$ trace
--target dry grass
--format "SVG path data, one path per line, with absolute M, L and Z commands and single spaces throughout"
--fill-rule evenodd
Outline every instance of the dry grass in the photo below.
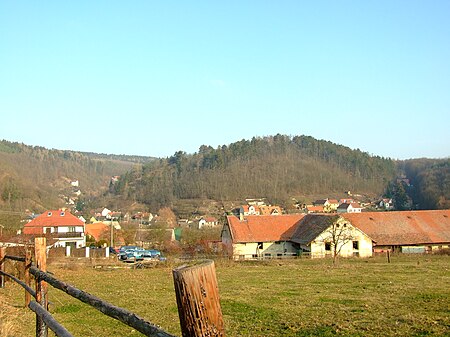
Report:
M 446 336 L 450 335 L 450 261 L 448 256 L 393 256 L 391 265 L 386 263 L 385 258 L 357 259 L 341 260 L 337 267 L 333 267 L 330 260 L 297 260 L 236 263 L 228 261 L 217 261 L 216 265 L 227 336 Z M 142 270 L 93 268 L 89 265 L 72 267 L 66 263 L 48 267 L 58 278 L 98 296 L 116 305 L 127 309 L 177 335 L 181 335 L 180 331 L 171 270 L 175 265 Z M 49 289 L 50 311 L 67 329 L 77 336 L 142 336 L 135 331 L 55 289 Z M 14 330 L 20 326 L 20 335 L 34 335 L 34 315 L 19 307 L 23 305 L 23 291 L 9 282 L 6 289 L 0 290 L 2 312 L 12 310 L 6 321 Z M 19 319 L 19 323 L 15 325 L 13 318 Z M 17 335 L 17 329 L 11 335 Z M 3 303 L 9 303 L 7 308 Z
M 8 337 L 19 336 L 21 335 L 20 322 L 21 322 L 20 317 L 22 310 L 19 308 L 13 306 L 9 302 L 8 296 L 5 296 L 4 292 L 0 290 L 0 309 L 1 307 L 0 314 L 0 336 L 4 337 Z

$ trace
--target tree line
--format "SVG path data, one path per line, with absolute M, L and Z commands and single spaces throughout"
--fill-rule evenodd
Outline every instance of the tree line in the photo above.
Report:
M 308 136 L 290 136 L 278 134 L 274 136 L 254 137 L 250 140 L 244 140 L 214 148 L 203 144 L 196 153 L 190 154 L 180 151 L 169 157 L 148 163 L 125 174 L 114 187 L 114 194 L 150 205 L 152 209 L 169 206 L 178 199 L 193 199 L 202 198 L 218 200 L 240 200 L 250 197 L 266 197 L 274 203 L 283 204 L 293 196 L 339 193 L 349 189 L 371 194 L 381 194 L 387 185 L 395 177 L 397 170 L 394 160 L 377 156 L 372 156 L 367 153 Z

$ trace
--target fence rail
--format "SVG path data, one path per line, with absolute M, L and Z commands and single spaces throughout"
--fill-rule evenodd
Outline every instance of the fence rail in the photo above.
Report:
M 31 251 L 27 250 L 25 258 L 5 254 L 6 248 L 0 248 L 0 288 L 4 287 L 4 276 L 9 278 L 24 288 L 26 293 L 25 301 L 27 307 L 36 313 L 36 337 L 47 337 L 49 328 L 58 336 L 65 337 L 71 337 L 70 332 L 59 323 L 48 311 L 47 284 L 93 307 L 108 316 L 118 320 L 147 336 L 154 337 L 176 337 L 127 310 L 113 305 L 97 297 L 57 279 L 46 271 L 46 238 L 35 238 L 35 265 L 31 265 Z M 183 272 L 174 269 L 174 278 L 176 295 L 181 326 L 181 330 L 186 337 L 224 336 L 222 314 L 220 308 L 216 276 L 213 262 L 209 261 L 199 266 L 183 267 Z M 24 262 L 25 276 L 25 282 L 4 271 L 4 263 L 7 259 L 15 261 Z M 198 297 L 198 293 L 202 294 L 201 303 L 211 303 L 207 306 L 202 304 L 202 312 L 192 311 L 192 301 L 179 301 L 179 299 L 194 299 Z M 198 321 L 202 329 L 193 331 L 187 325 L 189 315 L 193 315 L 190 321 Z M 29 274 L 34 276 L 36 287 L 36 292 L 31 287 L 31 280 Z M 34 297 L 36 301 L 29 300 L 30 294 Z M 212 290 L 205 292 L 205 287 Z

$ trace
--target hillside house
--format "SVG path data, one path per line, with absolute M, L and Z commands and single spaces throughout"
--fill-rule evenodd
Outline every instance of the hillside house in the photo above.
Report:
M 242 205 L 240 208 L 239 213 L 241 218 L 246 217 L 252 215 L 260 215 L 260 211 L 258 206 L 254 205 Z
M 319 213 L 325 213 L 324 207 L 320 205 L 321 206 L 307 205 L 306 208 L 306 210 L 308 214 Z
M 348 220 L 338 215 L 306 215 L 297 225 L 295 230 L 292 236 L 291 241 L 300 245 L 301 251 L 309 254 L 313 258 L 318 258 L 336 255 L 347 257 L 353 256 L 366 257 L 372 256 L 372 239 L 366 234 L 359 229 L 354 227 Z
M 441 249 L 450 247 L 450 210 L 430 210 L 428 211 L 401 211 L 379 212 L 369 212 L 350 214 L 341 214 L 342 217 L 347 220 L 353 225 L 368 235 L 375 241 L 374 252 L 393 251 L 408 253 L 422 253 L 435 251 Z
M 383 198 L 378 204 L 377 206 L 382 209 L 388 210 L 389 211 L 394 209 L 393 200 L 390 198 Z
M 260 211 L 260 215 L 280 215 L 282 214 L 282 210 L 280 206 L 267 205 L 263 205 L 259 207 Z
M 54 246 L 57 247 L 63 247 L 70 246 L 74 248 L 84 247 L 86 245 L 85 228 L 85 223 L 66 210 L 62 209 L 57 210 L 50 210 L 45 212 L 24 225 L 23 234 L 35 237 L 45 236 L 55 241 Z
M 213 217 L 203 217 L 205 218 L 201 218 L 198 222 L 198 229 L 200 229 L 204 227 L 214 227 L 218 225 L 219 223 L 217 219 Z
M 361 213 L 363 208 L 357 203 L 355 202 L 351 202 L 353 203 L 342 203 L 337 209 L 337 213 Z

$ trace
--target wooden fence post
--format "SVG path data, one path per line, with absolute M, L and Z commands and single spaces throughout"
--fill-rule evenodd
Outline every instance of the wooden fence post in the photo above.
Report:
M 200 337 L 225 336 L 223 319 L 219 299 L 219 294 L 214 263 L 212 260 L 201 264 L 192 266 L 183 266 L 173 270 L 174 284 L 182 334 L 183 337 Z
M 35 253 L 36 267 L 42 271 L 46 272 L 46 240 L 45 236 L 40 238 L 35 238 Z M 46 310 L 48 310 L 48 299 L 47 295 L 48 287 L 47 283 L 37 278 L 36 281 L 36 301 Z M 36 314 L 36 337 L 48 337 L 48 328 L 44 321 Z
M 388 263 L 392 262 L 390 260 L 390 251 L 388 248 L 387 253 L 387 259 Z
M 4 259 L 6 255 L 6 247 L 0 247 L 0 271 L 4 272 L 5 270 L 5 263 Z M 4 288 L 5 286 L 5 276 L 1 274 L 0 275 L 0 288 Z
M 30 272 L 29 270 L 31 266 L 32 262 L 32 253 L 31 249 L 27 245 L 25 253 L 24 274 L 24 280 L 26 285 L 30 287 L 31 287 L 31 281 Z M 27 291 L 25 289 L 25 307 L 29 307 L 28 306 L 31 300 L 31 294 Z

